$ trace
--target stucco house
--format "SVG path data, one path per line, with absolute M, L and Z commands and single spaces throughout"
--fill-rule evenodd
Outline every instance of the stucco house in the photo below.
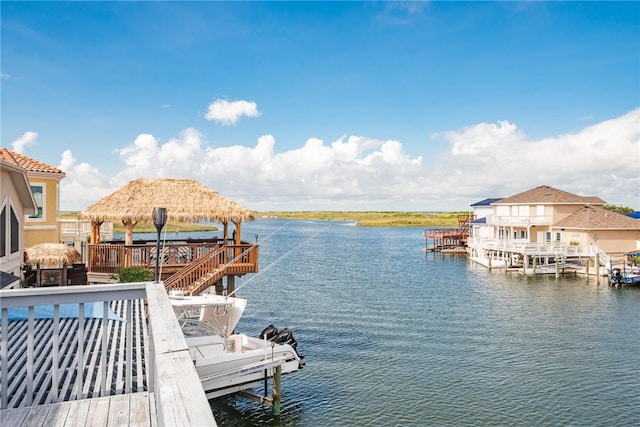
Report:
M 19 286 L 20 270 L 23 263 L 25 242 L 23 231 L 27 215 L 34 215 L 37 211 L 37 205 L 30 188 L 26 170 L 14 162 L 9 162 L 0 156 L 0 256 L 1 284 L 3 288 Z
M 634 219 L 628 216 L 607 210 L 599 206 L 587 206 L 582 207 L 558 222 L 554 223 L 551 229 L 553 235 L 559 233 L 563 241 L 569 240 L 569 244 L 582 245 L 596 245 L 611 256 L 617 256 L 640 249 L 640 220 Z
M 591 257 L 594 264 L 597 255 L 598 263 L 606 267 L 613 258 L 640 248 L 640 221 L 618 213 L 604 209 L 605 201 L 598 197 L 578 195 L 544 185 L 504 198 L 489 202 L 493 212 L 486 215 L 486 220 L 473 223 L 469 245 L 471 258 L 487 265 L 489 258 L 512 263 L 515 259 L 522 263 L 522 258 L 535 253 L 544 254 L 545 260 L 561 258 L 563 262 L 573 258 Z M 477 206 L 486 211 L 488 204 L 479 202 Z
M 24 224 L 24 246 L 28 248 L 40 243 L 57 243 L 61 241 L 61 236 L 59 212 L 59 193 L 60 181 L 66 176 L 62 170 L 5 148 L 0 148 L 0 159 L 6 162 L 20 167 L 26 170 L 29 185 L 37 206 L 37 211 L 26 218 Z

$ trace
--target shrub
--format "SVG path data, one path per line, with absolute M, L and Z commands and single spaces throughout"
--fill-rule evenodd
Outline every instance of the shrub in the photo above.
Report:
M 118 280 L 122 283 L 138 282 L 142 282 L 149 281 L 153 278 L 154 272 L 146 268 L 142 267 L 120 267 L 116 269 L 116 274 L 111 276 L 114 279 Z

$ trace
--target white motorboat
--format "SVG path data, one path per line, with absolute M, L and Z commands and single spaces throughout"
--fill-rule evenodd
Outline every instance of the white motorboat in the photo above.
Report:
M 246 299 L 208 294 L 197 296 L 184 296 L 172 290 L 170 300 L 181 326 L 193 361 L 208 398 L 213 398 L 256 387 L 264 383 L 268 378 L 272 378 L 277 366 L 281 366 L 282 374 L 295 372 L 304 366 L 303 358 L 297 352 L 297 343 L 291 332 L 286 328 L 279 332 L 272 324 L 264 330 L 259 338 L 251 337 L 244 334 L 234 333 L 234 329 L 242 315 L 247 303 Z

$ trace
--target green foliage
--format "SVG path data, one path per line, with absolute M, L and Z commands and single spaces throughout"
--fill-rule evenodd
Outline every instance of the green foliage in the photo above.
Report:
M 111 276 L 111 278 L 118 280 L 122 283 L 141 282 L 149 281 L 154 277 L 154 272 L 146 268 L 142 267 L 120 267 L 116 269 L 116 274 Z
M 635 212 L 636 211 L 632 208 L 620 205 L 616 205 L 606 204 L 608 205 L 604 205 L 604 209 L 616 212 L 625 215 Z

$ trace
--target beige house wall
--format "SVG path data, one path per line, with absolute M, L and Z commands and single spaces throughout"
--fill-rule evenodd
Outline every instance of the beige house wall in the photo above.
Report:
M 43 218 L 31 218 L 27 217 L 25 221 L 24 238 L 24 246 L 28 248 L 40 243 L 60 243 L 59 208 L 59 187 L 60 177 L 50 174 L 42 173 L 38 174 L 30 173 L 28 175 L 30 185 L 42 186 L 44 190 L 42 201 L 43 205 Z
M 640 230 L 588 230 L 590 231 L 565 229 L 562 233 L 564 241 L 568 243 L 573 239 L 577 239 L 581 246 L 593 245 L 597 245 L 605 252 L 609 254 L 621 254 L 640 249 Z
M 550 212 L 546 215 L 551 215 L 551 224 L 555 223 L 563 219 L 572 214 L 585 205 L 580 205 L 572 204 L 570 205 L 555 205 L 545 206 L 545 211 Z

